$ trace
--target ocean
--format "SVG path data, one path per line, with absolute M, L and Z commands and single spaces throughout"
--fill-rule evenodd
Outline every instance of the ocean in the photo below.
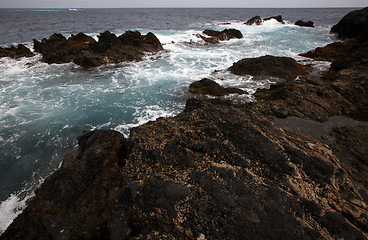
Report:
M 95 69 L 83 70 L 74 64 L 51 64 L 41 63 L 39 54 L 31 58 L 12 59 L 6 58 L 0 59 L 0 234 L 24 208 L 27 200 L 34 195 L 34 190 L 53 172 L 59 167 L 66 152 L 77 147 L 77 137 L 83 130 L 104 129 L 114 129 L 128 136 L 131 128 L 162 117 L 174 116 L 184 109 L 186 100 L 191 96 L 188 92 L 188 84 L 206 77 L 213 79 L 223 86 L 238 87 L 247 91 L 250 95 L 232 95 L 227 97 L 237 101 L 253 101 L 252 94 L 259 88 L 268 88 L 276 79 L 254 80 L 250 77 L 239 77 L 224 71 L 241 58 L 268 55 L 292 57 L 305 62 L 309 62 L 297 54 L 337 41 L 337 37 L 329 33 L 331 26 L 335 24 L 346 14 L 354 9 L 348 8 L 326 9 L 200 9 L 0 9 L 0 46 L 8 46 L 22 43 L 33 49 L 32 39 L 40 40 L 55 33 L 60 33 L 67 37 L 82 32 L 97 39 L 98 34 L 107 30 L 118 35 L 128 30 L 138 30 L 143 34 L 153 32 L 163 44 L 164 51 L 145 57 L 144 61 L 104 66 Z M 241 31 L 245 38 L 221 42 L 216 45 L 205 45 L 194 35 L 206 29 L 223 30 L 227 28 L 234 28 Z M 258 14 L 263 18 L 282 14 L 286 24 L 281 24 L 273 20 L 265 22 L 262 26 L 247 26 L 243 23 Z M 304 28 L 293 25 L 298 19 L 315 22 L 315 28 Z M 317 69 L 324 69 L 330 65 L 324 62 L 313 62 Z

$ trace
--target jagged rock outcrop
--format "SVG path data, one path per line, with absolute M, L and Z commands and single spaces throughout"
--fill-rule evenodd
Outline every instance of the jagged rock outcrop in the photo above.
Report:
M 269 21 L 268 20 L 274 19 L 283 24 L 285 24 L 285 22 L 283 20 L 282 16 L 281 15 L 275 16 L 274 16 L 262 19 L 265 21 Z
M 268 56 L 264 56 L 256 58 L 246 58 L 239 61 L 233 64 L 228 70 L 234 74 L 241 75 L 248 75 L 260 77 L 261 76 L 268 76 L 285 79 L 286 80 L 293 80 L 298 76 L 306 73 L 305 67 L 297 63 L 293 58 L 283 57 L 277 57 L 266 55 Z
M 189 92 L 194 94 L 203 95 L 220 96 L 224 96 L 230 94 L 247 94 L 247 92 L 243 90 L 236 88 L 226 88 L 219 85 L 219 84 L 212 80 L 205 78 L 204 79 L 192 83 L 189 87 Z
M 35 55 L 30 51 L 31 50 L 22 44 L 18 44 L 18 47 L 12 46 L 8 48 L 4 48 L 0 47 L 0 58 L 3 57 L 17 58 L 26 57 L 31 57 Z
M 64 63 L 73 62 L 83 67 L 94 67 L 106 64 L 123 62 L 128 61 L 141 61 L 146 51 L 147 52 L 157 52 L 163 50 L 162 45 L 154 34 L 150 33 L 146 35 L 142 35 L 137 31 L 128 31 L 118 37 L 114 34 L 107 31 L 98 35 L 98 41 L 82 33 L 80 33 L 67 39 L 60 34 L 54 34 L 48 39 L 42 39 L 41 42 L 34 40 L 34 47 L 37 52 L 41 53 L 45 62 L 50 63 Z
M 303 27 L 309 27 L 314 28 L 314 22 L 312 21 L 308 21 L 298 20 L 295 24 L 295 25 Z
M 209 29 L 207 29 L 203 31 L 203 35 L 204 34 L 210 37 L 206 37 L 200 34 L 197 34 L 196 36 L 202 39 L 205 43 L 210 44 L 215 44 L 220 42 L 218 41 L 226 41 L 232 39 L 239 39 L 243 38 L 243 37 L 242 33 L 238 30 L 234 29 L 226 29 L 222 31 L 218 31 Z
M 331 30 L 331 33 L 336 33 L 340 39 L 352 39 L 350 38 L 360 39 L 364 41 L 368 40 L 368 8 L 363 8 L 365 9 L 358 10 L 351 12 L 345 16 L 340 20 L 338 24 L 334 25 Z
M 250 25 L 248 26 L 253 25 L 255 24 L 256 25 L 261 25 L 263 22 L 262 18 L 260 16 L 256 16 L 248 20 L 245 24 L 246 25 Z

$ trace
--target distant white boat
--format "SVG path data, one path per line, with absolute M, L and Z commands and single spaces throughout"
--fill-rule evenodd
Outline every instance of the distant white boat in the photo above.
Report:
M 69 11 L 77 11 L 79 9 L 73 8 L 69 8 Z

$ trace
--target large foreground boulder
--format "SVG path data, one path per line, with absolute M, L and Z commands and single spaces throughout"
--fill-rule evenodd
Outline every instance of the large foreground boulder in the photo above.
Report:
M 276 57 L 268 55 L 256 58 L 246 58 L 239 61 L 233 64 L 229 69 L 230 72 L 237 75 L 248 75 L 260 77 L 264 76 L 268 76 L 285 79 L 286 80 L 294 80 L 297 76 L 305 74 L 305 68 L 301 65 L 296 62 L 293 58 L 283 57 Z
M 20 44 L 16 47 L 12 46 L 8 48 L 4 48 L 0 47 L 0 58 L 3 57 L 17 58 L 26 57 L 31 57 L 35 55 L 30 51 L 31 50 L 22 44 Z
M 336 33 L 340 39 L 358 38 L 364 40 L 368 40 L 368 8 L 363 8 L 365 9 L 358 10 L 351 12 L 342 18 L 339 23 L 333 26 L 331 30 L 331 33 Z
M 73 62 L 84 67 L 93 67 L 106 64 L 123 62 L 128 61 L 140 61 L 146 52 L 157 52 L 163 50 L 161 43 L 154 34 L 150 33 L 146 35 L 142 35 L 137 31 L 128 31 L 120 36 L 118 37 L 114 34 L 106 31 L 98 35 L 98 41 L 96 41 L 92 38 L 80 32 L 77 36 L 72 35 L 68 40 L 60 34 L 54 34 L 48 39 L 42 39 L 41 42 L 34 40 L 34 47 L 37 52 L 41 53 L 45 62 L 50 63 L 64 63 Z

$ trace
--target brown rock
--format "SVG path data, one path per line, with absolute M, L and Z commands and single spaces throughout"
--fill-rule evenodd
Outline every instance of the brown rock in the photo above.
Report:
M 22 44 L 20 44 L 16 47 L 12 46 L 8 48 L 4 48 L 0 47 L 0 58 L 3 57 L 17 58 L 26 57 L 31 57 L 35 55 L 26 47 Z
M 192 83 L 189 88 L 189 92 L 196 94 L 202 95 L 223 96 L 233 93 L 240 94 L 247 94 L 247 92 L 237 88 L 225 88 L 221 86 L 214 81 L 206 78 L 203 79 Z
M 287 80 L 293 80 L 298 76 L 306 73 L 304 67 L 296 62 L 294 59 L 285 57 L 276 57 L 267 55 L 262 57 L 254 58 L 246 58 L 239 61 L 233 64 L 228 70 L 237 75 L 267 76 L 275 77 L 280 78 Z

